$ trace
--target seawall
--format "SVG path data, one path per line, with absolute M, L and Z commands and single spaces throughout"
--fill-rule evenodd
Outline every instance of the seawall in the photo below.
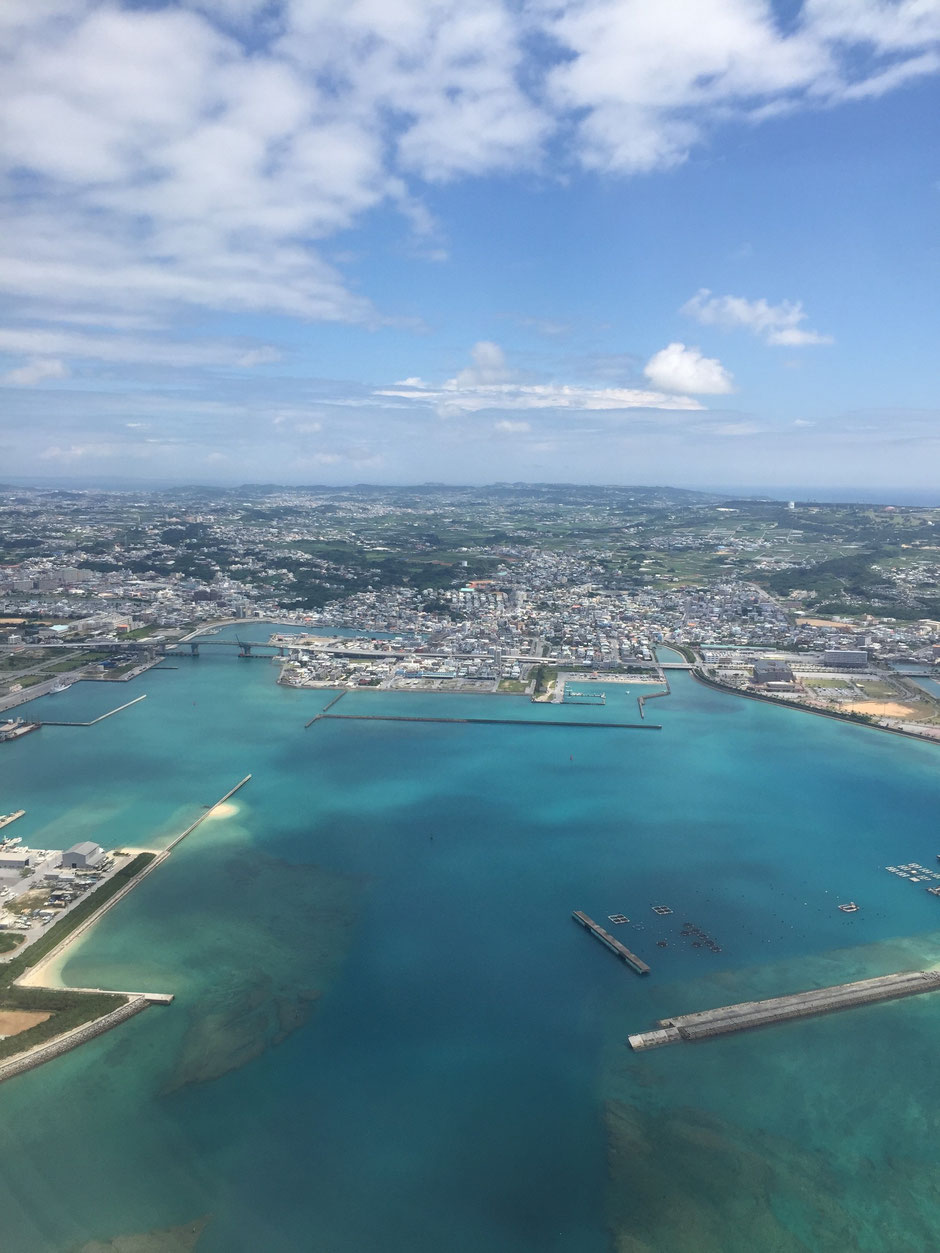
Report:
M 907 971 L 756 1001 L 744 1002 L 660 1020 L 657 1029 L 629 1036 L 629 1044 L 637 1052 L 674 1043 L 695 1041 L 784 1022 L 940 990 L 940 971 L 926 971 Z
M 834 711 L 816 708 L 801 703 L 789 701 L 767 694 L 743 690 L 706 676 L 695 668 L 688 671 L 696 681 L 715 690 L 780 707 L 835 720 L 855 726 L 912 739 L 921 743 L 940 744 L 940 739 L 893 727 L 884 726 Z
M 137 995 L 104 1016 L 81 1025 L 64 1034 L 8 1059 L 0 1063 L 0 1083 L 35 1068 L 44 1063 L 117 1026 L 148 1007 L 151 1002 L 145 995 Z

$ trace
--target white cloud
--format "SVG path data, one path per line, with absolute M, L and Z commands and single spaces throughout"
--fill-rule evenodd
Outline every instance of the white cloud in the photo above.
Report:
M 272 312 L 310 320 L 375 321 L 376 313 L 318 253 L 319 244 L 383 204 L 397 207 L 420 237 L 434 236 L 435 226 L 420 199 L 421 184 L 540 166 L 554 137 L 553 161 L 628 173 L 674 166 L 718 126 L 885 93 L 937 69 L 940 9 L 934 0 L 807 0 L 790 30 L 780 29 L 769 0 L 529 0 L 195 0 L 157 6 L 114 0 L 3 0 L 0 11 L 0 160 L 13 174 L 5 220 L 0 218 L 0 288 L 68 316 L 167 317 L 180 307 Z
M 657 391 L 628 388 L 602 388 L 576 384 L 524 382 L 508 366 L 502 348 L 489 341 L 482 341 L 474 346 L 472 353 L 474 364 L 437 387 L 416 378 L 410 378 L 389 388 L 375 391 L 376 396 L 434 405 L 440 416 L 448 417 L 483 411 L 551 409 L 573 411 L 608 411 L 643 408 L 647 409 L 692 410 L 702 408 L 701 404 L 687 395 L 679 396 Z
M 151 443 L 159 443 L 163 441 L 151 441 L 139 444 L 127 442 L 92 441 L 84 444 L 54 445 L 47 447 L 38 454 L 40 459 L 63 463 L 78 462 L 84 459 L 140 458 L 149 459 L 152 453 Z
M 444 417 L 490 410 L 521 410 L 552 409 L 574 411 L 597 411 L 635 409 L 697 410 L 703 406 L 688 395 L 668 395 L 661 391 L 624 388 L 597 388 L 579 385 L 551 383 L 543 384 L 508 383 L 457 389 L 446 384 L 437 390 L 431 387 L 411 388 L 396 387 L 376 390 L 375 396 L 422 402 L 434 405 Z
M 656 4 L 617 0 L 535 0 L 541 27 L 555 39 L 566 56 L 548 75 L 549 96 L 557 110 L 578 114 L 579 158 L 590 168 L 626 172 L 641 172 L 678 165 L 717 127 L 735 121 L 757 124 L 793 110 L 827 107 L 892 90 L 912 79 L 936 72 L 940 31 L 940 7 L 932 0 L 807 0 L 788 29 L 780 27 L 771 0 L 656 0 Z
M 500 346 L 490 341 L 480 341 L 470 350 L 474 362 L 473 366 L 464 369 L 446 386 L 451 386 L 455 390 L 466 390 L 484 386 L 506 383 L 513 377 L 507 366 L 504 352 Z
M 705 287 L 682 306 L 681 312 L 704 325 L 715 325 L 726 329 L 746 328 L 770 345 L 794 347 L 833 343 L 832 337 L 800 326 L 807 316 L 800 302 L 783 301 L 773 306 L 765 299 L 753 300 L 731 295 L 715 296 Z
M 777 331 L 771 332 L 767 337 L 767 343 L 774 346 L 784 346 L 795 347 L 832 344 L 834 341 L 832 336 L 796 327 L 785 327 Z
M 211 365 L 249 367 L 281 360 L 281 353 L 268 346 L 248 350 L 233 344 L 193 341 L 183 343 L 159 340 L 144 340 L 118 335 L 89 335 L 68 331 L 30 327 L 26 328 L 0 328 L 0 352 L 41 356 L 52 355 L 97 360 L 105 362 L 142 363 L 175 366 Z M 54 366 L 58 372 L 42 374 L 38 377 L 62 377 L 66 371 L 61 361 L 46 362 L 47 366 Z M 28 371 L 35 367 L 33 362 L 21 369 Z
M 727 394 L 734 390 L 733 377 L 717 359 L 704 357 L 701 350 L 695 347 L 688 347 L 680 342 L 673 342 L 650 358 L 644 369 L 644 373 L 654 387 L 684 395 Z
M 0 383 L 12 386 L 32 386 L 46 379 L 65 378 L 68 374 L 68 369 L 62 361 L 54 358 L 36 358 L 19 367 L 0 375 Z
M 532 428 L 530 423 L 525 421 L 500 420 L 494 423 L 494 430 L 499 433 L 509 435 L 529 433 Z
M 740 421 L 719 421 L 693 428 L 696 431 L 703 434 L 725 438 L 742 438 L 762 433 L 765 428 L 752 421 L 744 420 Z
M 265 346 L 259 348 L 251 349 L 238 355 L 235 359 L 235 364 L 244 368 L 251 368 L 258 365 L 271 364 L 278 362 L 283 358 L 280 351 L 270 346 Z
M 0 290 L 76 317 L 99 311 L 123 317 L 193 306 L 236 312 L 262 311 L 315 320 L 374 322 L 377 314 L 320 255 L 317 245 L 382 203 L 396 207 L 424 243 L 424 256 L 444 257 L 433 220 L 407 180 L 437 181 L 533 164 L 553 121 L 519 84 L 526 70 L 519 14 L 501 0 L 269 0 L 191 0 L 159 7 L 98 0 L 5 0 L 0 9 L 0 161 L 18 177 L 6 220 L 0 219 Z

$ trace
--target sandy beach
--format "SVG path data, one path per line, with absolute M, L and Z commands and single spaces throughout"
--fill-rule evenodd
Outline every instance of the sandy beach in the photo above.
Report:
M 73 954 L 83 938 L 80 934 L 60 950 L 51 954 L 26 970 L 16 982 L 21 986 L 55 988 L 62 988 L 67 986 L 62 979 L 62 970 L 66 962 Z

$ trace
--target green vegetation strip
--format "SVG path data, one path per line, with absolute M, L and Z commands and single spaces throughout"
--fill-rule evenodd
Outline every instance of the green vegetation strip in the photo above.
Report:
M 143 853 L 136 856 L 109 879 L 82 900 L 17 957 L 0 965 L 0 1010 L 19 1010 L 51 1013 L 50 1019 L 16 1035 L 0 1040 L 0 1059 L 16 1054 L 60 1035 L 73 1028 L 102 1016 L 126 1002 L 127 998 L 120 994 L 93 994 L 54 989 L 14 986 L 14 981 L 41 960 L 141 872 L 154 858 L 154 853 Z
M 0 1059 L 18 1054 L 62 1035 L 74 1028 L 101 1017 L 127 1002 L 127 997 L 114 994 L 94 994 L 35 988 L 17 988 L 13 997 L 3 993 L 0 1009 L 45 1012 L 50 1014 L 50 1018 L 23 1031 L 0 1040 Z
M 550 683 L 556 682 L 559 673 L 558 668 L 540 665 L 535 669 L 535 675 L 536 681 L 534 690 L 534 694 L 539 695 L 546 693 Z

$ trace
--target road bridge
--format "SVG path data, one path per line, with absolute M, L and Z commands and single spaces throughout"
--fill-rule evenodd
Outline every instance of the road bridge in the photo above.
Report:
M 105 651 L 141 651 L 162 650 L 165 646 L 165 641 L 131 639 L 118 641 L 90 639 L 77 641 L 69 639 L 43 643 L 22 642 L 14 644 L 0 643 L 0 651 L 11 652 L 46 650 Z
M 268 641 L 246 641 L 235 639 L 200 638 L 202 639 L 189 639 L 166 644 L 166 652 L 179 653 L 188 648 L 191 656 L 198 657 L 202 647 L 238 648 L 240 657 L 286 655 L 289 646 L 282 644 L 272 644 Z M 255 649 L 266 649 L 270 651 L 264 654 L 254 652 Z

